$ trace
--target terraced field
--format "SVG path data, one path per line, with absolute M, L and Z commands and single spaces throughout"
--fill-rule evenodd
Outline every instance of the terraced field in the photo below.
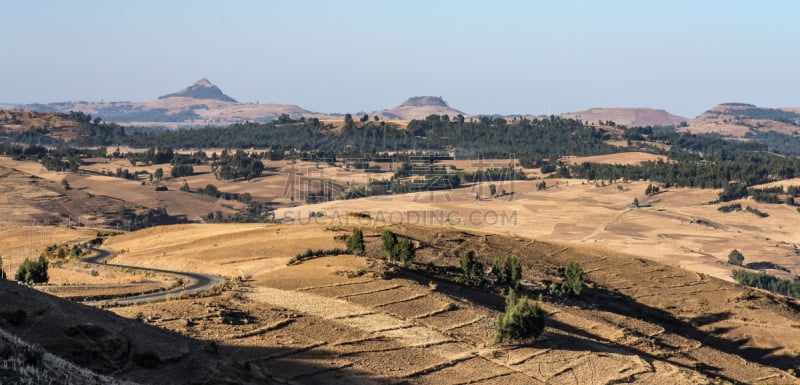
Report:
M 203 340 L 215 341 L 220 353 L 248 368 L 255 378 L 281 383 L 313 384 L 317 383 L 504 384 L 606 384 L 628 382 L 653 384 L 752 383 L 790 383 L 797 380 L 785 371 L 797 367 L 800 336 L 797 302 L 775 297 L 700 274 L 599 248 L 564 245 L 521 238 L 437 228 L 392 226 L 394 231 L 415 239 L 419 263 L 455 269 L 459 251 L 473 249 L 485 263 L 500 255 L 519 255 L 524 263 L 526 295 L 536 299 L 545 282 L 556 279 L 557 267 L 576 260 L 585 268 L 590 282 L 579 299 L 556 299 L 545 295 L 543 305 L 550 317 L 543 337 L 523 344 L 493 344 L 493 322 L 503 308 L 504 298 L 490 291 L 473 289 L 418 272 L 398 269 L 382 260 L 343 255 L 312 259 L 291 267 L 284 264 L 293 252 L 285 244 L 277 247 L 274 254 L 265 258 L 252 242 L 241 246 L 251 252 L 234 254 L 216 251 L 202 257 L 204 269 L 216 263 L 229 267 L 242 263 L 256 273 L 220 296 L 119 308 L 116 313 Z M 240 233 L 265 245 L 300 236 L 307 245 L 325 245 L 347 230 L 315 225 L 293 226 L 229 226 L 232 245 Z M 172 235 L 167 228 L 141 233 L 138 241 L 145 250 L 150 238 L 179 238 L 194 226 L 176 226 Z M 378 228 L 365 227 L 368 255 L 380 256 Z M 150 263 L 143 252 L 130 249 L 144 264 L 167 263 L 160 249 L 155 250 Z M 192 255 L 164 245 L 167 254 L 187 264 Z M 223 242 L 225 225 L 207 229 L 212 242 Z M 128 234 L 115 243 L 129 248 L 133 239 Z M 204 241 L 200 236 L 192 247 L 201 247 Z M 262 255 L 255 261 L 250 253 Z

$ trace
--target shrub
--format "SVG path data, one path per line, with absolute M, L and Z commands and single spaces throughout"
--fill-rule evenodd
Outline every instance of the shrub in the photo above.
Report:
M 727 213 L 730 212 L 737 211 L 741 211 L 742 207 L 740 203 L 734 203 L 734 204 L 719 206 L 718 211 Z
M 160 185 L 155 187 L 155 191 L 168 191 L 168 187 L 165 185 Z
M 311 258 L 328 255 L 339 255 L 348 253 L 350 251 L 337 248 L 331 249 L 319 249 L 313 250 L 309 248 L 302 253 L 296 255 L 290 259 L 287 265 L 294 265 Z
M 347 250 L 353 254 L 360 256 L 363 256 L 365 252 L 365 249 L 363 237 L 363 233 L 360 228 L 354 228 L 352 234 L 346 239 Z
M 729 253 L 728 258 L 728 262 L 733 265 L 742 266 L 744 259 L 744 258 L 743 254 L 736 249 L 734 249 Z
M 757 209 L 749 206 L 747 206 L 745 210 L 758 216 L 763 218 L 768 216 L 770 215 Z
M 522 268 L 519 259 L 515 256 L 507 256 L 494 260 L 492 271 L 496 279 L 496 285 L 511 290 L 518 290 L 522 274 Z
M 584 282 L 584 276 L 582 268 L 579 263 L 575 262 L 570 262 L 564 270 L 563 275 L 564 280 L 562 284 L 565 290 L 564 291 L 568 293 L 570 292 L 577 296 L 580 295 Z
M 497 318 L 495 325 L 495 342 L 498 343 L 507 340 L 522 340 L 539 337 L 542 333 L 544 329 L 546 321 L 546 314 L 538 303 L 532 303 L 526 298 L 518 299 L 515 291 L 512 289 L 506 299 L 505 313 Z

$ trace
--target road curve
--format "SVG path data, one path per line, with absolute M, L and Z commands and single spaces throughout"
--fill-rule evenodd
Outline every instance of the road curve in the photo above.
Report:
M 222 277 L 211 275 L 188 272 L 183 272 L 116 264 L 109 264 L 104 262 L 112 256 L 112 252 L 102 249 L 90 248 L 95 253 L 91 256 L 80 259 L 81 262 L 98 265 L 133 269 L 140 271 L 161 273 L 179 276 L 184 278 L 188 278 L 189 283 L 181 287 L 163 291 L 133 296 L 126 296 L 98 301 L 88 301 L 83 303 L 96 306 L 112 304 L 119 305 L 131 305 L 146 302 L 155 302 L 167 300 L 167 297 L 179 295 L 185 293 L 193 293 L 209 289 L 216 285 L 225 281 Z

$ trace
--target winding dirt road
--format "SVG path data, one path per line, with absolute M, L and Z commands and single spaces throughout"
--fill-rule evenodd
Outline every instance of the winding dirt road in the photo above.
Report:
M 85 304 L 96 306 L 101 305 L 129 305 L 147 302 L 152 302 L 165 301 L 168 297 L 180 295 L 185 293 L 189 294 L 210 289 L 210 288 L 225 281 L 222 277 L 211 275 L 188 272 L 183 272 L 124 265 L 106 263 L 105 261 L 112 257 L 112 252 L 103 249 L 89 248 L 95 253 L 91 256 L 81 259 L 81 262 L 98 265 L 133 269 L 138 271 L 159 273 L 173 275 L 188 279 L 188 283 L 180 287 L 169 290 L 132 296 L 126 296 L 98 301 L 87 301 Z

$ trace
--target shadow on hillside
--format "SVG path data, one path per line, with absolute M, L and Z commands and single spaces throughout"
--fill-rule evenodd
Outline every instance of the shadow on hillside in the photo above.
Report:
M 704 346 L 726 353 L 739 356 L 749 361 L 758 363 L 762 365 L 782 369 L 790 368 L 797 370 L 797 362 L 795 357 L 787 355 L 775 355 L 776 349 L 759 348 L 750 345 L 750 339 L 731 340 L 719 336 L 730 329 L 724 328 L 715 328 L 712 332 L 700 330 L 700 327 L 732 318 L 733 314 L 729 312 L 723 312 L 705 315 L 686 320 L 679 319 L 668 311 L 648 306 L 638 302 L 626 295 L 595 287 L 597 288 L 585 288 L 581 295 L 580 301 L 575 301 L 574 305 L 595 309 L 598 302 L 603 304 L 602 310 L 611 311 L 615 313 L 657 324 L 663 327 L 666 333 L 670 333 L 696 341 Z M 705 374 L 724 378 L 711 366 L 702 363 L 691 368 Z M 676 365 L 682 365 L 675 361 L 668 358 L 665 360 Z M 588 337 L 597 338 L 585 332 L 576 331 Z M 655 342 L 659 342 L 657 336 L 652 336 Z M 669 343 L 661 342 L 663 346 L 669 347 Z
M 279 383 L 318 384 L 358 384 L 398 382 L 389 378 L 372 378 L 373 374 L 353 368 L 349 362 L 340 358 L 340 353 L 326 349 L 324 344 L 296 348 L 258 346 L 259 336 L 246 340 L 217 343 L 193 338 L 140 321 L 124 318 L 109 312 L 48 295 L 12 282 L 0 280 L 0 328 L 59 357 L 100 374 L 144 384 L 264 384 Z M 19 320 L 4 315 L 13 313 L 22 308 L 26 315 Z
M 729 312 L 723 312 L 705 315 L 687 320 L 680 320 L 667 311 L 642 304 L 623 294 L 602 289 L 585 287 L 578 300 L 566 298 L 566 305 L 576 306 L 589 310 L 607 311 L 660 325 L 669 333 L 696 341 L 698 345 L 741 357 L 749 361 L 780 369 L 792 368 L 797 371 L 797 358 L 787 355 L 775 355 L 776 349 L 759 348 L 750 345 L 750 339 L 733 340 L 719 337 L 731 329 L 718 327 L 711 332 L 703 331 L 700 327 L 732 318 L 733 314 Z M 636 354 L 650 361 L 664 361 L 674 365 L 696 371 L 712 378 L 719 378 L 736 384 L 739 380 L 725 376 L 722 368 L 715 366 L 713 362 L 697 362 L 691 365 L 686 364 L 687 361 L 699 361 L 687 356 L 681 349 L 689 347 L 674 346 L 671 341 L 659 340 L 658 336 L 641 334 L 637 336 L 648 343 L 650 348 L 675 353 L 671 355 L 658 355 L 637 346 L 623 345 L 591 332 L 559 321 L 551 317 L 547 322 L 547 326 L 543 337 L 525 345 L 543 349 L 551 348 L 584 351 L 588 350 L 601 352 L 614 351 L 623 354 Z M 475 304 L 500 312 L 504 311 L 505 298 L 498 294 L 474 289 L 412 272 L 402 271 L 401 276 L 423 285 L 433 282 L 437 284 L 437 291 L 450 296 L 464 298 Z M 523 292 L 521 295 L 536 299 L 539 293 Z M 632 329 L 627 331 L 636 334 Z

